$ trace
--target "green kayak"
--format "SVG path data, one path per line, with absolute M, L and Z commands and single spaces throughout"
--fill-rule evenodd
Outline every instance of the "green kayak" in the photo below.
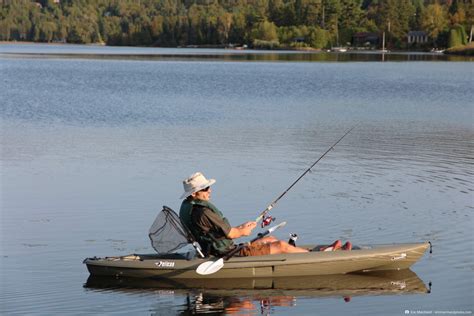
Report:
M 168 255 L 148 254 L 134 254 L 123 256 L 99 258 L 88 258 L 84 260 L 91 275 L 98 276 L 130 277 L 137 278 L 190 279 L 223 279 L 246 278 L 262 278 L 308 276 L 343 274 L 361 272 L 407 269 L 420 259 L 430 246 L 429 242 L 424 243 L 416 243 L 372 246 L 368 247 L 358 247 L 350 251 L 313 251 L 306 253 L 282 254 L 248 257 L 231 257 L 220 270 L 210 275 L 201 275 L 196 272 L 197 267 L 204 262 L 218 259 L 216 258 L 187 258 L 183 255 L 173 254 Z M 302 246 L 313 250 L 314 246 Z

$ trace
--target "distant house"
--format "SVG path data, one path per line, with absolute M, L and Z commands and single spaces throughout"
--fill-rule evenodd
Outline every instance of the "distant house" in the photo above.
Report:
M 38 2 L 35 2 L 35 5 L 39 8 L 43 8 L 42 4 Z M 55 4 L 60 4 L 60 1 L 62 0 L 53 0 L 52 2 Z M 0 3 L 2 3 L 1 0 Z
M 427 33 L 423 31 L 410 31 L 409 33 L 408 31 L 407 40 L 408 44 L 423 44 L 428 42 L 429 38 Z
M 294 39 L 293 37 L 293 42 L 298 43 L 304 43 L 305 41 L 305 37 L 295 37 Z
M 377 33 L 367 32 L 356 32 L 352 37 L 352 45 L 356 47 L 377 46 L 379 45 L 379 41 L 380 39 L 378 34 Z

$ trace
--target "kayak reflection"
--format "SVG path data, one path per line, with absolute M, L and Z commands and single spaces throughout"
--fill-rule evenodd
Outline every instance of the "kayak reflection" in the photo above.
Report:
M 225 314 L 254 315 L 258 313 L 265 315 L 270 314 L 273 307 L 291 307 L 295 305 L 296 301 L 296 297 L 292 296 L 276 295 L 268 297 L 263 295 L 262 296 L 258 295 L 242 297 L 232 296 L 226 296 L 201 292 L 197 294 L 188 293 L 187 298 L 187 302 L 182 311 L 184 315 L 191 314 L 204 314 L 214 313 Z
M 189 279 L 185 280 L 122 278 L 95 276 L 90 276 L 84 286 L 89 289 L 95 289 L 115 291 L 123 291 L 127 293 L 162 290 L 166 293 L 181 294 L 187 296 L 187 303 L 185 309 L 194 313 L 215 312 L 236 313 L 258 311 L 262 313 L 276 306 L 293 306 L 298 297 L 341 297 L 344 302 L 350 302 L 353 296 L 374 295 L 422 294 L 430 291 L 419 277 L 412 270 L 407 269 L 398 271 L 382 271 L 359 274 L 331 275 L 305 277 L 220 279 Z

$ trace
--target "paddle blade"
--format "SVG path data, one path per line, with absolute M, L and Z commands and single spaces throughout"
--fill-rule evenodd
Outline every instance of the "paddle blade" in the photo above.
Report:
M 218 271 L 224 266 L 224 262 L 223 258 L 221 258 L 215 261 L 208 261 L 204 262 L 197 267 L 196 272 L 201 275 L 207 275 L 212 274 Z
M 268 233 L 271 233 L 277 229 L 282 227 L 286 225 L 286 222 L 283 222 L 279 224 L 268 229 Z

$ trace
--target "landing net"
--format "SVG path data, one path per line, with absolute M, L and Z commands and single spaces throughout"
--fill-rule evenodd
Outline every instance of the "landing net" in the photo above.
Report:
M 181 252 L 187 252 L 192 247 L 193 239 L 191 234 L 182 224 L 177 214 L 171 209 L 163 205 L 163 210 L 158 214 L 153 224 L 149 230 L 149 236 L 152 246 L 158 254 L 167 254 Z

